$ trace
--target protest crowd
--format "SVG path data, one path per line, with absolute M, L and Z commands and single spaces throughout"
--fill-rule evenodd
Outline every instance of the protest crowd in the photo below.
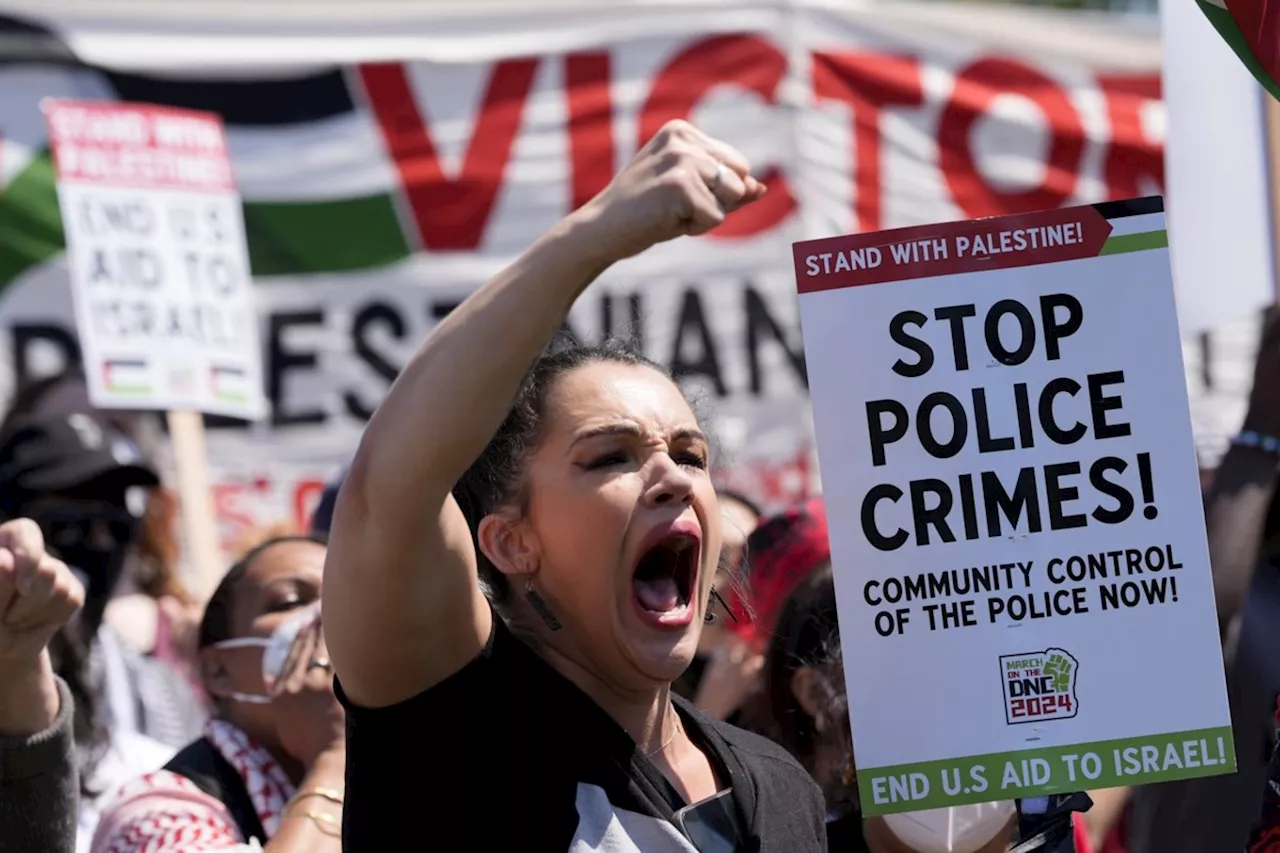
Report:
M 1268 312 L 1255 359 L 1246 416 L 1213 470 L 1201 470 L 1199 503 L 1181 508 L 1204 518 L 1235 759 L 1214 758 L 1209 735 L 1198 746 L 1204 767 L 1234 763 L 1234 771 L 1110 788 L 1085 779 L 1027 796 L 992 797 L 929 809 L 865 809 L 882 803 L 881 778 L 873 794 L 851 728 L 851 705 L 874 706 L 838 616 L 855 594 L 871 607 L 916 603 L 934 631 L 973 616 L 938 601 L 981 591 L 1009 612 L 990 610 L 989 622 L 1085 613 L 1084 592 L 1018 596 L 1033 587 L 1031 562 L 943 568 L 921 561 L 913 571 L 856 585 L 831 542 L 855 531 L 883 553 L 943 541 L 1001 536 L 1000 517 L 1016 525 L 1031 475 L 1004 482 L 943 466 L 966 440 L 956 431 L 945 443 L 931 433 L 931 415 L 888 399 L 866 406 L 876 467 L 909 435 L 907 420 L 939 467 L 904 490 L 889 484 L 873 488 L 887 502 L 913 503 L 893 535 L 865 503 L 861 520 L 828 511 L 842 497 L 813 495 L 783 507 L 763 506 L 720 461 L 715 410 L 626 335 L 579 340 L 565 328 L 571 308 L 606 273 L 659 246 L 726 228 L 776 191 L 741 151 L 742 143 L 678 118 L 661 124 L 605 184 L 442 317 L 418 340 L 304 525 L 255 528 L 235 545 L 208 591 L 184 581 L 191 558 L 181 534 L 179 488 L 167 479 L 155 448 L 157 413 L 95 406 L 92 378 L 80 364 L 16 387 L 0 415 L 0 853 L 200 853 L 407 850 L 785 853 L 1280 853 L 1280 311 Z M 1110 550 L 1110 559 L 1066 552 L 1049 564 L 1051 582 L 1145 574 L 1191 596 L 1186 550 Z M 1086 478 L 1122 510 L 1094 510 L 1094 520 L 1156 519 L 1150 453 L 1139 453 L 1130 473 L 1142 485 L 1121 489 L 1126 462 L 1106 456 Z M 901 377 L 953 358 L 959 372 L 978 362 L 978 337 L 935 351 L 905 330 L 932 320 L 961 329 L 974 306 L 894 316 L 894 340 L 919 356 L 894 367 Z M 1021 450 L 1037 428 L 1062 447 L 1079 441 L 1055 420 L 1054 395 L 1081 392 L 1046 384 L 1037 408 L 1023 383 L 1016 394 Z M 1139 391 L 1122 405 L 1099 369 L 1087 378 L 1091 439 L 1126 436 L 1115 412 L 1144 404 Z M 1042 298 L 1037 317 L 1052 361 L 1091 310 L 1062 297 Z M 880 264 L 880 244 L 809 256 L 809 276 L 858 272 Z M 1017 237 L 1072 251 L 1091 238 L 1079 224 L 1025 227 Z M 1053 508 L 1063 492 L 1046 468 L 1044 531 L 1083 526 Z M 1163 215 L 1163 208 L 1098 205 L 1109 232 L 1125 216 Z M 1000 318 L 986 320 L 986 344 L 1001 364 L 1030 356 L 1001 351 Z M 972 396 L 979 443 L 1016 442 L 991 436 L 985 397 Z M 936 730 L 952 726 L 953 695 L 936 711 Z M 879 635 L 904 632 L 905 605 Z M 1127 637 L 1159 654 L 1161 636 Z
M 5 417 L 0 445 L 0 670 L 1 850 L 144 851 L 386 849 L 693 849 L 914 850 L 900 816 L 861 817 L 849 730 L 839 635 L 826 513 L 820 497 L 764 518 L 749 497 L 715 489 L 707 469 L 711 448 L 694 411 L 662 369 L 618 342 L 587 346 L 555 337 L 567 307 L 601 270 L 663 241 L 706 231 L 765 193 L 736 149 L 681 122 L 665 126 L 599 197 L 571 215 L 450 315 L 423 343 L 372 420 L 350 466 L 323 496 L 309 530 L 265 532 L 234 561 L 207 602 L 195 603 L 176 579 L 171 500 L 134 436 L 130 416 L 93 410 L 81 374 L 69 372 L 20 391 Z M 1254 850 L 1269 850 L 1280 832 L 1280 803 L 1261 772 L 1272 747 L 1259 720 L 1240 719 L 1260 736 L 1242 744 L 1239 775 L 1138 789 L 1071 792 L 984 810 L 968 826 L 965 850 L 1152 851 L 1227 849 L 1211 839 L 1253 833 Z M 1277 468 L 1274 452 L 1240 440 L 1227 454 L 1204 495 L 1223 643 L 1238 694 L 1256 690 L 1272 676 L 1257 667 L 1260 640 L 1238 629 L 1256 566 L 1268 567 Z M 1258 357 L 1246 434 L 1280 436 L 1280 322 L 1271 324 Z

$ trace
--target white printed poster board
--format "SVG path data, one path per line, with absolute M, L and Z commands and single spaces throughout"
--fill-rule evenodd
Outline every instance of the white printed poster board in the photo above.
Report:
M 822 478 L 828 512 L 855 757 L 864 813 L 871 815 L 1235 772 L 1236 766 L 1170 270 L 1162 199 L 1151 198 L 795 243 L 794 255 Z
M 223 126 L 215 114 L 137 104 L 51 100 L 44 103 L 65 233 L 75 313 L 92 403 L 102 408 L 196 411 L 254 420 L 265 414 L 260 350 L 240 199 L 236 191 Z

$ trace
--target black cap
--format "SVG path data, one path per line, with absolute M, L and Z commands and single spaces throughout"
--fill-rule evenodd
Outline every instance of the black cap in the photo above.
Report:
M 159 484 L 159 478 L 131 439 L 87 413 L 29 417 L 15 422 L 0 441 L 0 493 L 12 496 L 69 492 L 108 479 L 113 487 L 126 488 L 136 486 L 153 487 Z

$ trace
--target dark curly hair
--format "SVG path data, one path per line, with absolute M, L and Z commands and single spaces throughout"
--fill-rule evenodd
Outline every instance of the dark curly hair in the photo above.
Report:
M 469 524 L 477 558 L 479 577 L 491 602 L 498 606 L 508 600 L 510 589 L 508 580 L 488 559 L 479 547 L 478 530 L 483 518 L 504 506 L 525 506 L 524 468 L 530 453 L 542 439 L 547 397 L 559 377 L 590 364 L 605 362 L 646 367 L 670 378 L 670 373 L 660 365 L 640 354 L 625 339 L 610 339 L 598 345 L 584 345 L 563 334 L 556 338 L 527 374 L 505 419 L 482 453 L 456 483 L 452 493 Z

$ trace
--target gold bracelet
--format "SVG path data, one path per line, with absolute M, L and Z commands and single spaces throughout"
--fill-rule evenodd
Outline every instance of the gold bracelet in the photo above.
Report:
M 345 802 L 342 793 L 333 789 L 321 787 L 311 789 L 296 793 L 290 801 L 290 805 L 294 804 L 308 797 L 319 797 L 336 804 L 341 805 Z
M 341 824 L 339 820 L 328 814 L 322 812 L 312 811 L 298 812 L 290 810 L 289 814 L 296 814 L 300 816 L 310 818 L 324 834 L 330 837 L 341 838 Z

